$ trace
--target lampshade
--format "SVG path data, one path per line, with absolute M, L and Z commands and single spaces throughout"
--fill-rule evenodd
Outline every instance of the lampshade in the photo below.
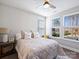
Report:
M 0 33 L 7 33 L 8 31 L 8 29 L 6 28 L 0 28 Z

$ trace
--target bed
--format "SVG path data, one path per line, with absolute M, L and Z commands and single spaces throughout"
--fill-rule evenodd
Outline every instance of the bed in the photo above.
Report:
M 61 47 L 60 48 L 59 43 L 54 40 L 48 39 L 44 40 L 46 39 L 19 39 L 21 40 L 17 40 L 16 49 L 18 53 L 18 58 L 21 59 L 56 59 L 56 58 L 58 55 L 63 56 L 65 56 L 65 54 Z

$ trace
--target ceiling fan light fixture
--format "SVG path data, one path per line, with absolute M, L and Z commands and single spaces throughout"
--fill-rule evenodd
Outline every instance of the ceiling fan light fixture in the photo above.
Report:
M 44 4 L 44 8 L 48 8 L 49 6 L 49 4 Z
M 47 1 L 43 4 L 44 6 L 44 8 L 48 8 L 49 6 L 49 2 Z

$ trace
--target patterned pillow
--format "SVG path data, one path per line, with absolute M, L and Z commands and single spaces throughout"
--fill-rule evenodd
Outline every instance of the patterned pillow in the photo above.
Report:
M 16 34 L 16 40 L 20 39 L 24 39 L 25 37 L 25 32 L 24 31 L 20 31 L 20 32 Z
M 31 32 L 25 32 L 25 39 L 31 39 Z
M 21 31 L 21 39 L 25 39 L 25 32 L 23 31 Z
M 21 33 L 17 33 L 16 36 L 16 40 L 22 39 L 21 38 Z

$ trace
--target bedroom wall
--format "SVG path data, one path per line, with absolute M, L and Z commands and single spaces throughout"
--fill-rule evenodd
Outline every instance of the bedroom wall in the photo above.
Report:
M 8 28 L 10 33 L 14 34 L 22 30 L 26 31 L 30 31 L 31 30 L 37 32 L 37 25 L 38 27 L 37 22 L 39 18 L 44 19 L 44 17 L 40 15 L 30 12 L 26 11 L 16 8 L 4 5 L 0 5 L 0 27 L 4 27 Z

